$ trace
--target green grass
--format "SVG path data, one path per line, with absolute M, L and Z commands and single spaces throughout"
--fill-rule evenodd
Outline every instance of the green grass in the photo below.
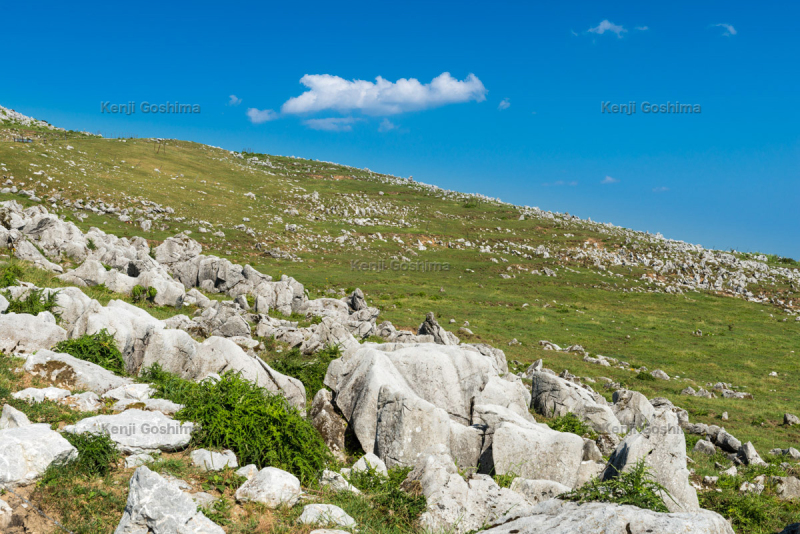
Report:
M 94 334 L 86 334 L 81 337 L 62 341 L 55 345 L 53 351 L 67 353 L 75 357 L 98 365 L 118 375 L 126 375 L 125 362 L 113 336 L 105 328 Z
M 561 432 L 568 432 L 592 439 L 596 439 L 597 435 L 592 428 L 576 415 L 572 413 L 567 413 L 566 415 L 553 418 L 546 421 L 547 425 L 554 430 Z
M 192 438 L 192 446 L 219 449 L 232 449 L 241 465 L 254 464 L 259 467 L 274 466 L 292 473 L 306 484 L 314 480 L 331 459 L 330 452 L 313 426 L 282 396 L 273 394 L 233 373 L 226 373 L 217 381 L 208 380 L 198 383 L 186 381 L 163 371 L 157 367 L 151 367 L 142 374 L 142 380 L 153 383 L 159 396 L 186 406 L 174 415 L 178 420 L 198 423 Z
M 310 401 L 317 392 L 324 387 L 323 381 L 329 365 L 331 361 L 342 356 L 339 347 L 327 347 L 310 356 L 303 355 L 297 348 L 281 354 L 273 353 L 266 358 L 267 363 L 278 372 L 296 378 L 302 382 L 305 387 L 308 401 Z

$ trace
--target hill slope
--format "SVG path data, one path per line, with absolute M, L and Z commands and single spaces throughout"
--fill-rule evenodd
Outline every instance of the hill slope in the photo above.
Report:
M 800 440 L 798 428 L 781 425 L 784 412 L 799 411 L 800 387 L 797 382 L 800 329 L 797 292 L 800 276 L 797 263 L 786 258 L 715 251 L 661 237 L 486 198 L 449 191 L 400 178 L 332 163 L 257 154 L 241 154 L 185 141 L 142 139 L 105 139 L 23 120 L 0 122 L 0 172 L 4 177 L 0 200 L 15 199 L 26 205 L 41 202 L 86 229 L 93 225 L 120 236 L 143 235 L 154 244 L 179 232 L 189 232 L 209 252 L 273 275 L 288 274 L 301 281 L 313 296 L 343 295 L 346 289 L 360 287 L 395 327 L 416 330 L 425 313 L 433 310 L 441 323 L 464 340 L 501 346 L 519 372 L 540 357 L 552 368 L 587 377 L 634 386 L 649 397 L 664 396 L 689 410 L 693 421 L 719 424 L 722 412 L 729 412 L 726 429 L 761 449 L 796 446 Z M 680 395 L 686 386 L 709 389 L 718 382 L 732 384 L 733 391 L 751 393 L 755 400 Z M 641 368 L 665 370 L 672 380 L 634 381 Z M 563 347 L 581 345 L 572 352 L 547 350 L 544 339 Z M 592 362 L 598 354 L 618 360 L 618 365 L 602 366 Z M 597 388 L 609 397 L 615 388 Z M 31 138 L 29 143 L 12 142 L 19 137 Z

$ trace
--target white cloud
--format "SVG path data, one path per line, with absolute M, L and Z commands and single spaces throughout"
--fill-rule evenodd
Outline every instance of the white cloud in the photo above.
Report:
M 601 184 L 612 184 L 617 183 L 620 181 L 610 176 L 605 176 L 605 177 L 601 182 Z
M 573 30 L 570 30 L 570 31 L 572 35 L 577 37 L 579 34 Z
M 508 98 L 504 98 L 499 104 L 498 106 L 498 110 L 504 110 L 509 108 L 511 104 L 510 105 L 510 101 Z
M 237 106 L 242 103 L 242 99 L 237 97 L 236 95 L 229 95 L 229 101 L 227 105 L 232 106 Z
M 597 26 L 589 29 L 588 32 L 595 33 L 599 35 L 603 34 L 607 31 L 614 33 L 620 38 L 623 36 L 620 34 L 627 32 L 622 25 L 616 25 L 606 19 L 604 20 Z
M 646 26 L 637 26 L 636 25 L 635 30 L 641 31 L 645 31 L 649 30 L 649 27 L 645 25 Z
M 333 117 L 335 118 L 309 119 L 302 122 L 311 129 L 317 130 L 337 132 L 346 132 L 352 130 L 352 125 L 359 120 L 352 117 Z
M 487 91 L 483 84 L 474 74 L 470 74 L 462 81 L 453 78 L 448 72 L 444 72 L 427 84 L 422 84 L 416 78 L 400 79 L 395 82 L 391 82 L 379 76 L 372 82 L 364 80 L 346 80 L 340 77 L 327 74 L 317 75 L 305 75 L 299 81 L 310 90 L 285 102 L 281 108 L 284 113 L 296 114 L 332 110 L 347 112 L 357 110 L 370 115 L 389 115 L 452 104 L 473 101 L 480 102 L 485 100 Z
M 668 187 L 660 186 L 662 187 L 657 187 L 653 189 L 653 192 L 658 193 L 669 191 L 669 189 Z
M 737 34 L 737 32 L 734 27 L 730 24 L 722 23 L 712 25 L 715 27 L 721 27 L 725 29 L 724 33 L 721 35 L 726 36 L 732 36 Z
M 378 130 L 380 132 L 387 132 L 395 129 L 398 127 L 394 123 L 387 118 L 384 118 L 382 122 L 380 124 Z
M 254 124 L 259 124 L 277 119 L 279 115 L 274 111 L 270 109 L 260 110 L 256 108 L 248 108 L 246 114 L 250 120 Z

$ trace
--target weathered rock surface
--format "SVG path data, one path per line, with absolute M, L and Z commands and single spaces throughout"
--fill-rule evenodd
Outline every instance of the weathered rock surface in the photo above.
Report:
M 77 457 L 77 449 L 73 446 L 57 432 L 51 430 L 49 424 L 29 424 L 16 427 L 11 427 L 0 430 L 0 487 L 7 486 L 11 487 L 30 484 L 37 478 L 54 462 L 67 462 Z
M 622 426 L 615 414 L 602 397 L 574 383 L 557 376 L 544 372 L 532 372 L 531 407 L 538 413 L 548 417 L 564 416 L 568 413 L 573 413 L 585 421 L 596 431 L 600 433 L 620 433 Z
M 733 530 L 725 518 L 708 510 L 679 513 L 659 513 L 631 506 L 606 503 L 590 503 L 580 504 L 554 499 L 542 502 L 532 508 L 511 514 L 497 523 L 503 523 L 483 531 L 487 534 L 565 534 L 588 533 L 628 534 L 681 533 L 704 534 L 733 534 Z
M 195 449 L 190 455 L 193 465 L 199 467 L 205 471 L 218 471 L 227 467 L 236 469 L 238 465 L 236 456 L 234 452 L 230 450 L 219 452 L 210 451 L 205 449 Z
M 271 508 L 276 508 L 282 504 L 293 506 L 298 500 L 302 494 L 299 480 L 289 473 L 273 467 L 268 467 L 263 469 L 237 489 L 235 496 L 238 502 L 260 502 Z
M 695 489 L 690 483 L 688 477 L 685 436 L 678 424 L 677 416 L 671 411 L 664 410 L 653 419 L 650 425 L 640 430 L 635 430 L 626 436 L 613 453 L 603 474 L 604 480 L 616 477 L 618 473 L 630 468 L 641 459 L 651 468 L 654 479 L 665 487 L 671 498 L 665 496 L 664 500 L 668 509 L 673 512 L 699 510 L 699 504 Z
M 122 518 L 114 534 L 224 534 L 224 530 L 209 519 L 200 511 L 191 497 L 183 492 L 175 485 L 145 466 L 140 466 L 134 473 L 130 482 L 128 498 Z
M 131 383 L 130 379 L 118 376 L 100 366 L 90 362 L 76 358 L 66 353 L 58 353 L 47 350 L 40 350 L 27 357 L 23 369 L 28 372 L 37 375 L 49 381 L 54 386 L 71 389 L 87 390 L 100 394 Z
M 67 332 L 56 324 L 55 317 L 49 312 L 42 312 L 37 315 L 10 313 L 0 314 L 0 351 L 10 354 L 30 354 L 36 351 L 50 348 L 59 342 L 67 339 Z
M 327 504 L 309 504 L 304 507 L 302 513 L 298 519 L 298 523 L 305 524 L 338 526 L 348 528 L 354 528 L 356 525 L 356 521 L 338 506 Z
M 536 480 L 517 477 L 511 483 L 510 489 L 522 495 L 531 503 L 535 504 L 547 500 L 552 499 L 563 493 L 570 491 L 569 487 L 550 480 Z
M 9 405 L 5 404 L 2 409 L 2 413 L 0 415 L 0 430 L 11 428 L 16 428 L 32 424 L 24 413 Z

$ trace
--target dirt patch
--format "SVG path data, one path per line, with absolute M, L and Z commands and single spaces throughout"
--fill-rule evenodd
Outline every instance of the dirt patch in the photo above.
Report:
M 74 370 L 68 365 L 62 362 L 53 360 L 42 364 L 38 364 L 33 367 L 32 371 L 52 384 L 57 387 L 62 387 L 66 389 L 72 389 L 75 385 L 76 376 Z

